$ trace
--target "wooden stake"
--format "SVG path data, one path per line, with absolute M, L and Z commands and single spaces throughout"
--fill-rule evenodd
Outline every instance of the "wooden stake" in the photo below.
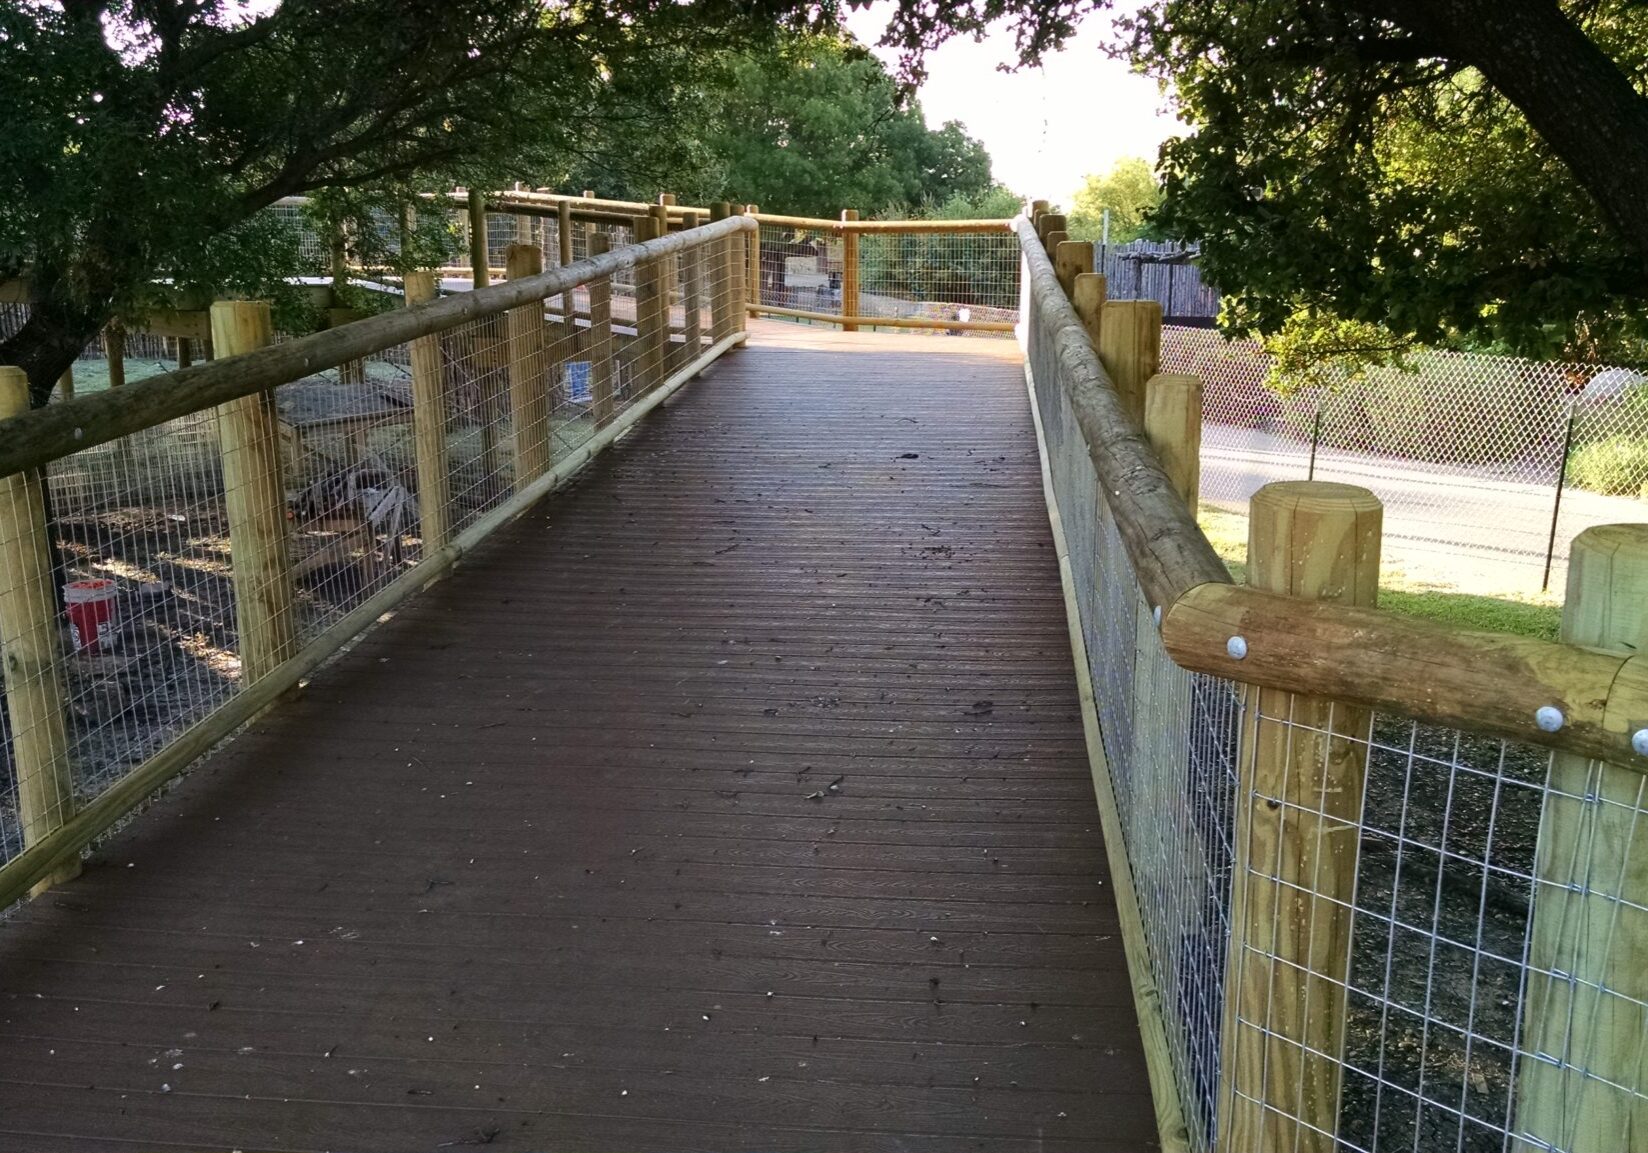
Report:
M 486 207 L 483 193 L 477 189 L 469 189 L 467 196 L 467 212 L 472 283 L 473 288 L 487 287 L 490 283 L 489 251 Z
M 1057 243 L 1052 248 L 1056 276 L 1067 297 L 1073 298 L 1075 280 L 1078 275 L 1094 273 L 1094 245 L 1090 242 L 1066 240 Z
M 1648 801 L 1643 773 L 1568 753 L 1554 754 L 1537 845 L 1524 1038 L 1514 1132 L 1509 1148 L 1519 1153 L 1558 1147 L 1568 1153 L 1606 1153 L 1638 1146 L 1648 1128 L 1648 928 Z M 1648 652 L 1648 524 L 1622 524 L 1590 527 L 1572 540 L 1560 639 L 1568 643 L 1632 653 Z M 1631 721 L 1648 726 L 1648 715 Z
M 598 430 L 610 424 L 615 414 L 614 361 L 612 353 L 611 302 L 611 276 L 601 275 L 588 284 L 590 315 L 589 342 L 591 370 L 591 408 Z M 594 233 L 588 239 L 590 257 L 606 254 L 609 247 L 609 237 L 603 233 Z
M 1142 426 L 1145 382 L 1159 371 L 1162 321 L 1161 304 L 1150 300 L 1108 301 L 1103 307 L 1097 352 L 1103 366 L 1132 418 Z
M 265 391 L 224 404 L 217 410 L 227 515 L 229 523 L 238 638 L 243 686 L 252 684 L 297 651 L 292 604 L 293 586 L 287 538 L 286 503 L 274 391 Z M 262 301 L 221 301 L 211 305 L 212 345 L 224 359 L 252 351 L 272 343 L 270 304 Z
M 1226 963 L 1217 1130 L 1220 1153 L 1268 1150 L 1333 1153 L 1338 1122 L 1351 926 L 1371 712 L 1320 698 L 1247 687 L 1239 741 L 1230 940 Z M 1251 500 L 1247 574 L 1254 587 L 1303 599 L 1372 607 L 1376 603 L 1383 506 L 1369 491 L 1354 486 L 1302 481 L 1267 484 Z
M 855 317 L 859 315 L 860 305 L 860 267 L 859 234 L 848 229 L 843 234 L 843 266 L 842 311 L 843 317 Z M 841 221 L 858 221 L 859 211 L 845 208 L 841 214 Z M 856 332 L 860 326 L 854 323 L 843 323 L 843 331 Z
M 0 477 L 0 671 L 11 730 L 11 742 L 18 811 L 25 847 L 36 843 L 67 822 L 75 810 L 64 705 L 62 650 L 55 594 L 52 538 L 44 514 L 43 477 L 38 469 Z M 0 366 L 0 421 L 23 414 L 29 410 L 28 378 L 22 369 Z M 31 889 L 35 895 L 81 871 L 77 857 Z
M 1070 238 L 1067 231 L 1061 229 L 1048 232 L 1043 239 L 1046 249 L 1051 257 L 1056 252 L 1059 245 L 1069 242 Z M 1057 272 L 1055 267 L 1055 277 Z
M 432 334 L 415 338 L 410 345 L 414 433 L 422 555 L 427 556 L 444 546 L 450 538 L 449 501 L 449 469 L 447 455 L 447 409 L 439 335 Z M 434 273 L 420 270 L 405 274 L 405 298 L 408 307 L 435 299 L 438 293 Z
M 73 399 L 75 395 L 75 383 L 72 363 L 68 368 L 64 369 L 57 382 L 56 389 L 59 399 L 64 401 Z
M 1050 233 L 1067 231 L 1067 219 L 1065 215 L 1048 212 L 1040 216 L 1036 223 L 1037 236 L 1042 240 L 1044 249 L 1047 249 L 1047 238 Z
M 538 301 L 509 310 L 507 317 L 507 372 L 515 455 L 515 486 L 517 490 L 543 474 L 550 462 L 549 407 L 546 384 L 545 345 L 543 301 Z M 506 249 L 506 279 L 517 280 L 542 274 L 542 250 L 534 246 L 515 244 Z
M 1189 374 L 1169 374 L 1157 373 L 1146 382 L 1143 430 L 1174 488 L 1194 517 L 1198 509 L 1203 390 L 1200 377 Z
M 179 337 L 176 342 L 178 370 L 191 367 L 193 362 L 193 351 L 191 338 Z

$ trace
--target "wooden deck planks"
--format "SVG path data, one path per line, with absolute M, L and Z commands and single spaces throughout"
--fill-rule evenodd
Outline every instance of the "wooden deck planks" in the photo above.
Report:
M 477 560 L 412 604 L 113 839 L 82 878 L 16 913 L 0 937 L 0 1149 L 137 1148 L 691 1150 L 1129 1151 L 1154 1147 L 1153 1119 L 1085 758 L 1057 576 L 1017 351 L 1009 342 L 839 334 L 766 322 L 747 349 L 722 362 L 565 493 L 505 531 Z

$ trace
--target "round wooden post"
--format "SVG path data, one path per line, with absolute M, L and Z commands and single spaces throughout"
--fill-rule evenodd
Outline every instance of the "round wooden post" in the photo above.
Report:
M 1230 940 L 1227 952 L 1218 1108 L 1218 1149 L 1225 1153 L 1286 1149 L 1300 1153 L 1333 1153 L 1337 1128 L 1353 901 L 1371 712 L 1328 700 L 1249 686 L 1245 691 L 1238 757 Z M 1377 596 L 1383 506 L 1369 491 L 1350 485 L 1301 481 L 1267 484 L 1250 504 L 1248 579 L 1254 587 L 1299 598 L 1373 607 Z M 1231 638 L 1233 650 L 1248 639 Z
M 517 490 L 543 474 L 551 461 L 546 377 L 543 301 L 539 300 L 509 310 L 506 320 L 506 364 L 515 455 L 514 485 Z M 537 246 L 513 244 L 506 249 L 506 278 L 513 281 L 542 274 L 543 253 Z
M 266 391 L 224 404 L 217 411 L 232 560 L 232 576 L 243 687 L 253 683 L 296 652 L 296 632 L 292 604 L 293 586 L 287 537 L 286 502 L 274 392 Z M 212 304 L 210 314 L 213 345 L 219 357 L 230 357 L 264 347 L 273 341 L 269 303 L 261 301 L 225 301 Z
M 1194 517 L 1198 508 L 1203 389 L 1201 379 L 1196 375 L 1157 373 L 1146 382 L 1143 430 L 1175 489 Z
M 1159 303 L 1152 300 L 1108 301 L 1103 307 L 1097 351 L 1100 361 L 1134 420 L 1143 426 L 1145 383 L 1159 371 L 1162 327 L 1162 311 Z
M 421 540 L 425 557 L 445 545 L 450 537 L 446 402 L 439 336 L 434 334 L 413 339 L 410 351 L 412 381 L 414 436 Z M 408 308 L 435 299 L 438 293 L 433 272 L 418 270 L 405 274 L 405 295 Z
M 758 296 L 751 296 L 749 291 L 750 285 L 743 272 L 749 263 L 745 254 L 758 245 L 759 229 L 753 232 L 741 231 L 733 237 L 729 246 L 728 291 L 732 298 L 729 309 L 735 331 L 746 331 L 753 306 L 758 302 Z M 748 208 L 734 204 L 733 215 L 748 215 Z
M 711 322 L 711 343 L 718 342 L 731 333 L 732 327 L 729 306 L 731 297 L 728 279 L 729 255 L 732 243 L 729 239 L 717 241 L 708 258 L 709 263 Z M 715 223 L 728 218 L 732 213 L 732 206 L 727 202 L 715 202 L 711 207 L 711 222 Z
M 761 263 L 762 240 L 759 225 L 754 232 L 745 234 L 744 246 L 747 262 L 747 278 L 746 297 L 749 315 L 753 315 L 764 304 Z M 746 215 L 755 215 L 755 206 L 751 205 L 746 208 Z
M 590 305 L 589 347 L 591 367 L 591 409 L 597 428 L 605 428 L 615 416 L 614 366 L 611 318 L 611 282 L 609 277 L 603 276 L 590 282 L 587 288 Z M 603 233 L 593 233 L 588 239 L 590 257 L 605 254 L 609 248 L 609 237 Z
M 1094 271 L 1092 242 L 1064 240 L 1052 247 L 1056 276 L 1067 297 L 1073 299 L 1075 281 L 1078 275 Z
M 51 536 L 44 516 L 43 479 L 38 469 L 0 477 L 0 659 L 11 731 L 12 766 L 17 788 L 18 813 L 25 846 L 33 845 L 65 823 L 75 810 L 64 703 L 62 649 L 56 604 Z M 0 421 L 24 414 L 29 408 L 28 379 L 20 368 L 0 367 Z M 78 857 L 30 891 L 36 894 L 79 873 Z
M 467 194 L 467 212 L 472 283 L 474 289 L 490 286 L 489 250 L 487 216 L 484 195 L 479 189 L 470 189 Z
M 564 200 L 557 205 L 558 259 L 560 267 L 565 267 L 574 262 L 572 202 Z M 562 295 L 561 310 L 568 333 L 575 327 L 575 293 L 570 290 Z
M 1081 272 L 1075 276 L 1070 294 L 1072 305 L 1094 349 L 1099 349 L 1103 312 L 1107 299 L 1107 282 L 1103 275 L 1090 272 Z
M 1513 1150 L 1559 1148 L 1568 1153 L 1609 1153 L 1635 1145 L 1648 1131 L 1648 887 L 1648 792 L 1642 772 L 1558 752 L 1553 758 L 1538 839 L 1526 994 L 1525 1055 L 1521 1056 Z M 1642 653 L 1648 650 L 1648 523 L 1590 527 L 1572 540 L 1560 639 L 1566 643 Z M 1648 726 L 1648 716 L 1632 722 Z
M 57 382 L 56 387 L 57 394 L 60 400 L 71 400 L 75 395 L 75 384 L 73 364 L 64 369 Z
M 1033 219 L 1039 215 L 1050 211 L 1051 205 L 1049 200 L 1043 199 L 1036 199 L 1031 202 L 1030 209 L 1030 215 Z
M 842 313 L 845 318 L 858 317 L 860 310 L 860 237 L 857 231 L 845 228 L 842 232 L 843 240 L 843 260 Z M 859 211 L 852 209 L 843 209 L 841 215 L 842 222 L 853 222 L 859 220 Z M 860 327 L 855 323 L 843 322 L 843 331 L 856 332 Z

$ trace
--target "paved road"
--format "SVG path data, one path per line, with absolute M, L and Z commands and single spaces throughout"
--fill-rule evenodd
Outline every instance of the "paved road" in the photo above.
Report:
M 1366 486 L 1386 503 L 1384 557 L 1411 578 L 1486 594 L 1539 592 L 1553 508 L 1554 485 L 1518 483 L 1445 466 L 1322 448 L 1317 452 L 1316 478 Z M 1211 423 L 1203 429 L 1203 499 L 1227 511 L 1244 512 L 1252 492 L 1272 481 L 1305 478 L 1309 464 L 1309 446 L 1265 432 Z M 1563 495 L 1551 586 L 1561 590 L 1569 539 L 1594 524 L 1648 521 L 1648 504 L 1631 498 L 1603 496 L 1569 488 Z

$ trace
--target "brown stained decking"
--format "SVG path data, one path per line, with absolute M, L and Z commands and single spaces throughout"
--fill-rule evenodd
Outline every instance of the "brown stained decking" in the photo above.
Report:
M 6 1149 L 557 1150 L 583 1153 L 705 1150 L 1130 1152 L 1154 1146 L 1153 1117 L 1100 839 L 1029 410 L 1012 342 L 843 335 L 768 323 L 583 478 L 505 532 L 475 561 L 425 594 L 113 839 L 86 873 L 0 926 L 0 1146 Z

